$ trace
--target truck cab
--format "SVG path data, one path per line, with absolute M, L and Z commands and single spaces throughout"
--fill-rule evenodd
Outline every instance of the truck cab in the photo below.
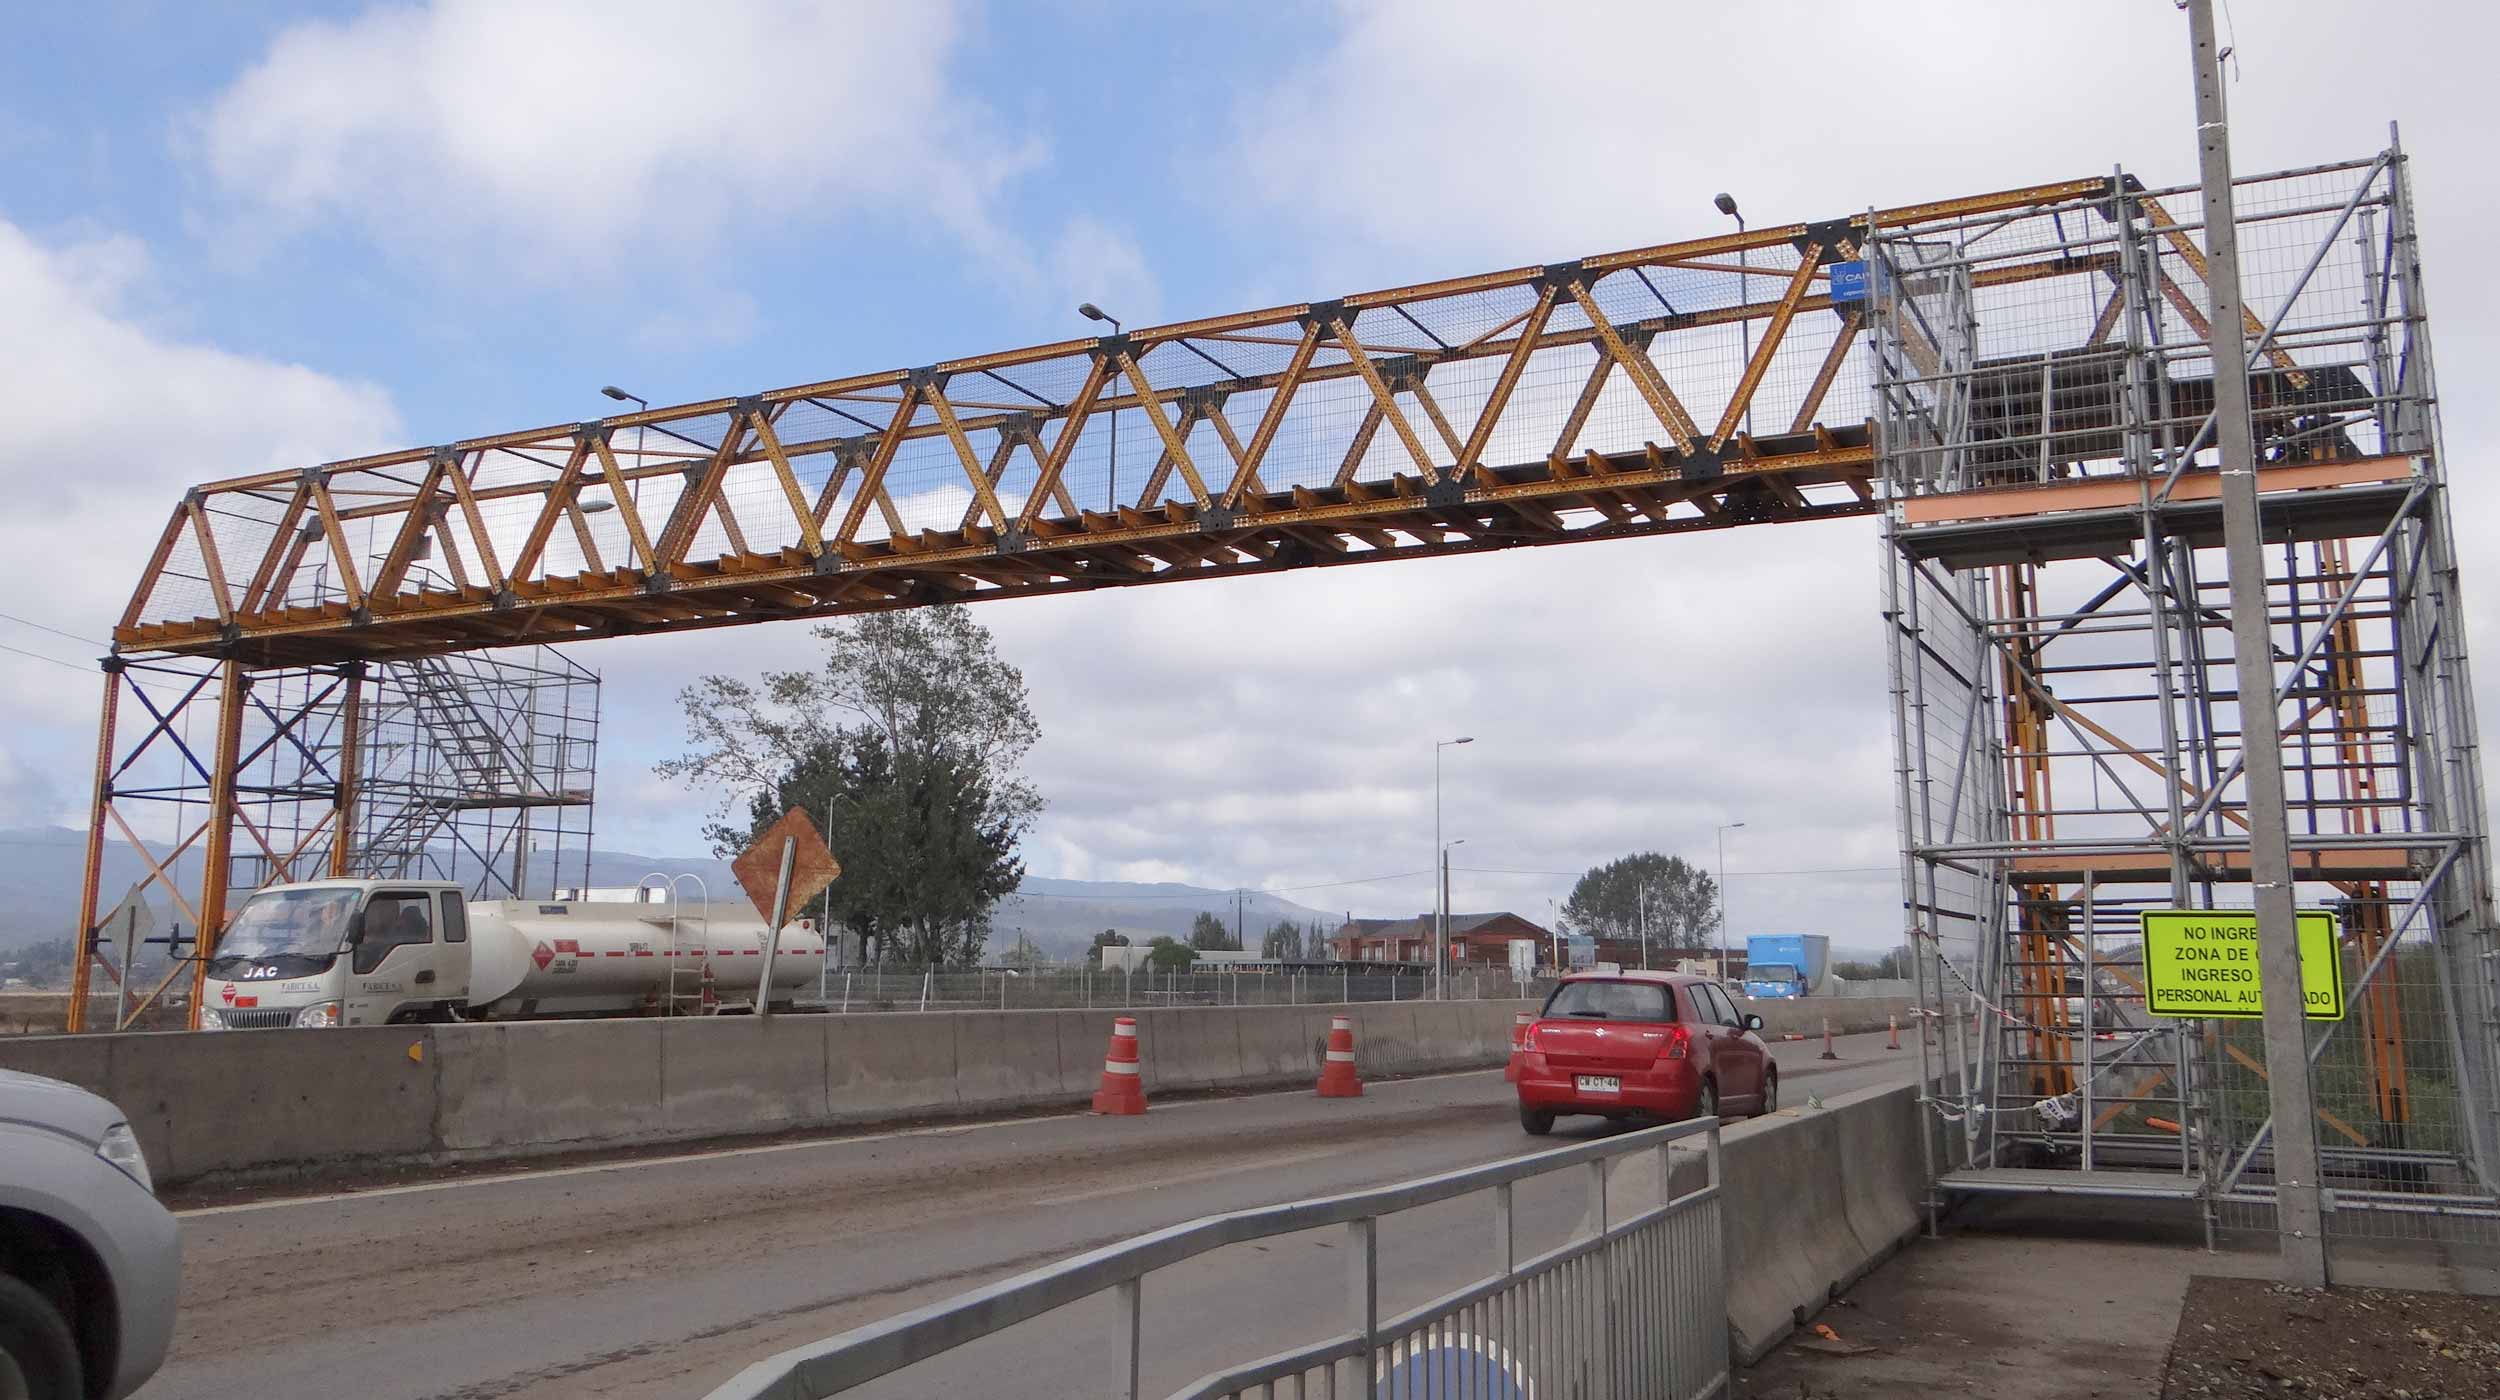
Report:
M 263 888 L 243 904 L 208 957 L 200 1025 L 209 1030 L 372 1025 L 449 1019 L 468 999 L 470 975 L 468 908 L 459 884 L 388 880 L 327 880 Z

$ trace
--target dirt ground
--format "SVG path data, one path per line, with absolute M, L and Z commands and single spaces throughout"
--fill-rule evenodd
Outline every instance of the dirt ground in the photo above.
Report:
M 2334 1400 L 2483 1400 L 2500 1395 L 2500 1301 L 2447 1294 L 2356 1288 L 2305 1290 L 2255 1279 L 2199 1276 L 2190 1280 L 2165 1371 L 2160 1400 L 2218 1400 L 2222 1397 L 2297 1396 Z

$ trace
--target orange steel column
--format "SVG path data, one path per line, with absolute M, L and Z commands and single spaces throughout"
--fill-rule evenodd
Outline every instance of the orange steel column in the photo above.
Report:
M 2332 626 L 2323 655 L 2334 726 L 2338 790 L 2345 802 L 2342 826 L 2347 833 L 2378 833 L 2384 829 L 2374 741 L 2370 729 L 2360 627 L 2349 610 Z M 2364 1036 L 2369 1049 L 2375 1107 L 2392 1143 L 2400 1145 L 2410 1116 L 2401 993 L 2394 968 L 2387 968 L 2364 993 L 2361 1002 Z M 2344 931 L 2360 966 L 2367 966 L 2392 934 L 2392 916 L 2385 881 L 2359 881 L 2340 886 L 2350 901 Z M 2334 539 L 2317 544 L 2315 554 L 2321 588 L 2330 593 L 2352 584 L 2349 542 Z
M 92 968 L 98 957 L 95 940 L 100 891 L 101 863 L 110 798 L 109 793 L 123 664 L 117 656 L 105 659 L 90 823 L 85 851 L 79 921 L 75 937 L 77 951 L 65 1024 L 68 1033 L 84 1031 Z
M 2036 613 L 2037 579 L 2034 565 L 2011 565 L 1996 569 L 1997 616 L 2018 625 L 2006 641 L 2001 667 L 2004 697 L 2007 783 L 2013 836 L 2022 843 L 2044 843 L 2055 838 L 2048 710 L 2036 693 L 2037 639 L 2021 626 Z M 2028 1024 L 2019 1031 L 2031 1091 L 2045 1098 L 2073 1088 L 2064 1040 L 2039 1028 L 2064 1024 L 2062 945 L 2057 937 L 2066 924 L 2062 911 L 2048 906 L 2050 884 L 2019 886 L 2015 979 L 2008 1006 Z
M 205 843 L 199 927 L 196 931 L 194 968 L 188 1017 L 191 1029 L 198 1029 L 208 963 L 224 926 L 236 810 L 235 797 L 243 706 L 250 680 L 240 661 L 229 659 L 221 662 L 216 743 L 210 790 L 210 808 Z

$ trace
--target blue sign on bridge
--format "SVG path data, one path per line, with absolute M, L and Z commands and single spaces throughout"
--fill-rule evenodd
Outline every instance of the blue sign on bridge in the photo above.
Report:
M 1870 296 L 1872 280 L 1868 264 L 1865 260 L 1835 261 L 1828 269 L 1831 302 L 1836 305 L 1868 301 Z

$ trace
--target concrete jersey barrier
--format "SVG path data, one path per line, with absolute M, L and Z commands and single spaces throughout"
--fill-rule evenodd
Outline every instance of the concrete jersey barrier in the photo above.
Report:
M 1927 1184 L 1918 1136 L 1922 1130 L 1917 1088 L 1913 1085 L 1844 1094 L 1820 1110 L 1791 1109 L 1729 1128 L 1722 1140 L 1723 1205 L 1730 1355 L 1740 1364 L 1753 1364 L 1918 1231 Z
M 1097 1085 L 1113 1011 L 1040 1011 L 531 1022 L 232 1033 L 165 1032 L 0 1038 L 0 1066 L 62 1079 L 107 1096 L 129 1114 L 157 1179 L 165 1185 L 333 1170 L 527 1158 L 554 1153 L 962 1114 L 1082 1106 Z M 1389 1076 L 1492 1067 L 1505 1059 L 1512 1016 L 1533 1002 L 1489 1001 L 1151 1009 L 1137 1012 L 1143 1082 L 1153 1092 L 1294 1087 L 1316 1083 L 1331 1014 L 1352 1015 L 1362 1074 Z

